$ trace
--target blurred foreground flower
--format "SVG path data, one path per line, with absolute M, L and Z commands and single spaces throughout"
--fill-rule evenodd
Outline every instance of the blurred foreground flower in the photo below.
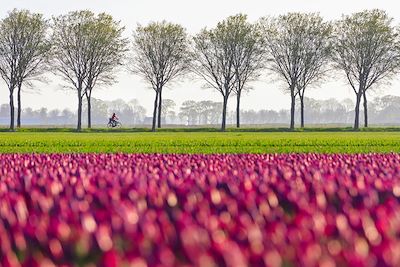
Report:
M 76 154 L 30 155 L 0 155 L 0 266 L 191 266 L 359 266 L 400 266 L 400 154 L 341 155 L 305 154 L 277 155 L 140 155 L 118 154 Z

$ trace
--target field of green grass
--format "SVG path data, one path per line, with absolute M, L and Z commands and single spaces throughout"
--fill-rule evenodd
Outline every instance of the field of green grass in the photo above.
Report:
M 0 153 L 52 153 L 99 152 L 114 153 L 118 152 L 133 153 L 288 153 L 297 152 L 306 153 L 310 152 L 327 153 L 362 153 L 377 152 L 382 153 L 395 152 L 400 153 L 400 132 L 394 131 L 390 132 L 376 131 L 371 132 L 325 131 L 280 132 L 276 131 L 242 132 L 192 132 L 178 131 L 156 132 L 158 133 L 128 131 L 120 132 L 95 131 L 78 133 L 67 130 L 60 130 L 51 132 L 31 129 L 17 132 L 0 132 Z

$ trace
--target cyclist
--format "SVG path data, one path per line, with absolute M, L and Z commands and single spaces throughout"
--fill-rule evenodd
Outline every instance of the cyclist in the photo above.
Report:
M 114 112 L 112 116 L 110 119 L 110 123 L 114 124 L 113 125 L 114 127 L 119 119 Z

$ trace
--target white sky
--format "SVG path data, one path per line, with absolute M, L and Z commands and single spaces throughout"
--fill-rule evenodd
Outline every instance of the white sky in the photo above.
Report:
M 23 8 L 42 13 L 49 17 L 80 9 L 89 9 L 95 12 L 106 12 L 112 15 L 126 26 L 126 35 L 130 36 L 137 23 L 144 24 L 150 21 L 164 20 L 182 24 L 190 34 L 194 34 L 205 26 L 212 27 L 219 21 L 230 15 L 241 13 L 246 13 L 253 22 L 264 15 L 277 15 L 295 11 L 308 12 L 320 12 L 322 16 L 328 20 L 339 19 L 341 15 L 372 8 L 378 8 L 386 10 L 394 18 L 397 24 L 400 20 L 400 10 L 398 1 L 392 0 L 338 0 L 334 1 L 320 0 L 280 0 L 276 1 L 260 0 L 204 0 L 200 1 L 184 0 L 42 0 L 0 0 L 0 18 L 6 17 L 8 11 L 17 8 Z M 49 109 L 58 108 L 66 108 L 75 109 L 77 104 L 75 92 L 62 89 L 62 81 L 54 76 L 49 76 L 50 82 L 46 84 L 37 84 L 32 92 L 26 92 L 23 96 L 23 106 L 36 108 L 45 107 Z M 140 78 L 126 72 L 120 72 L 119 77 L 119 83 L 104 89 L 100 89 L 93 93 L 93 97 L 108 100 L 120 98 L 127 100 L 137 98 L 150 115 L 152 108 L 154 94 Z M 252 85 L 254 89 L 243 97 L 242 104 L 243 109 L 289 109 L 289 96 L 284 93 L 280 84 L 263 75 L 264 79 Z M 186 99 L 222 101 L 219 93 L 210 89 L 202 89 L 202 81 L 185 80 L 164 91 L 163 98 L 172 98 L 178 105 Z M 346 98 L 354 98 L 353 93 L 340 73 L 319 87 L 309 91 L 307 96 L 319 99 L 336 98 L 340 100 Z M 390 85 L 371 94 L 371 97 L 386 94 L 400 95 L 400 83 L 397 79 Z M 0 80 L 0 103 L 8 103 L 8 92 L 4 83 Z M 235 107 L 233 97 L 230 101 L 230 108 Z

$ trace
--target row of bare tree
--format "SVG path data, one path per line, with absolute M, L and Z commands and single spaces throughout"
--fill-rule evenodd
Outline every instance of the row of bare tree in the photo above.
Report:
M 173 79 L 190 71 L 203 79 L 207 86 L 215 89 L 220 92 L 223 98 L 221 130 L 225 130 L 228 98 L 235 94 L 237 106 L 236 115 L 237 127 L 240 127 L 240 100 L 243 90 L 249 89 L 249 83 L 256 80 L 264 70 L 268 70 L 285 83 L 291 98 L 290 129 L 294 129 L 296 98 L 300 100 L 301 127 L 304 127 L 304 102 L 306 89 L 319 83 L 328 77 L 329 72 L 344 76 L 354 91 L 356 98 L 354 129 L 359 129 L 359 118 L 361 99 L 364 105 L 364 125 L 368 128 L 368 109 L 366 92 L 381 82 L 388 81 L 398 72 L 400 65 L 400 42 L 398 29 L 393 26 L 393 20 L 383 10 L 368 10 L 345 16 L 334 22 L 327 22 L 317 13 L 291 13 L 275 17 L 265 17 L 254 23 L 248 22 L 246 16 L 241 14 L 229 17 L 221 22 L 214 29 L 204 29 L 190 40 L 181 26 L 168 23 L 152 23 L 146 27 L 139 27 L 134 37 L 136 57 L 133 65 L 135 71 L 151 83 L 156 93 L 153 128 L 154 132 L 156 113 L 161 111 L 161 96 L 163 86 Z
M 6 18 L 0 21 L 0 75 L 6 83 L 9 90 L 10 116 L 10 129 L 14 130 L 15 117 L 14 112 L 14 92 L 17 88 L 18 97 L 17 118 L 17 127 L 21 127 L 21 89 L 23 85 L 31 86 L 33 80 L 44 80 L 44 74 L 50 71 L 66 80 L 66 87 L 76 90 L 78 99 L 78 118 L 77 129 L 82 130 L 82 101 L 86 97 L 88 108 L 88 127 L 91 128 L 91 103 L 92 91 L 96 86 L 112 84 L 115 80 L 116 71 L 123 62 L 127 50 L 128 40 L 122 37 L 124 29 L 109 15 L 103 13 L 96 15 L 89 11 L 81 11 L 73 12 L 53 18 L 51 22 L 39 14 L 32 13 L 27 10 L 12 10 Z
M 296 99 L 300 100 L 301 127 L 304 127 L 304 102 L 306 89 L 325 80 L 331 71 L 346 78 L 356 96 L 354 129 L 359 129 L 361 100 L 364 106 L 365 127 L 368 127 L 368 109 L 366 92 L 381 82 L 388 81 L 398 72 L 400 65 L 400 39 L 398 30 L 393 24 L 393 20 L 383 10 L 368 10 L 344 16 L 336 22 L 326 22 L 318 13 L 291 13 L 275 17 L 264 17 L 254 23 L 249 22 L 246 15 L 241 14 L 229 17 L 210 29 L 205 28 L 191 38 L 182 25 L 165 22 L 152 22 L 145 26 L 139 25 L 134 32 L 131 48 L 128 39 L 123 37 L 124 28 L 109 15 L 103 13 L 97 15 L 89 11 L 71 12 L 48 21 L 39 14 L 33 14 L 25 10 L 14 10 L 0 22 L 0 75 L 6 83 L 10 93 L 10 128 L 14 130 L 14 91 L 18 90 L 17 127 L 21 125 L 21 89 L 23 85 L 30 86 L 33 80 L 43 79 L 43 74 L 49 71 L 64 78 L 68 86 L 76 90 L 78 99 L 78 131 L 82 128 L 82 101 L 87 98 L 88 127 L 91 127 L 91 98 L 94 87 L 114 83 L 117 71 L 122 65 L 148 82 L 155 93 L 152 127 L 153 131 L 161 127 L 163 104 L 162 92 L 164 87 L 183 77 L 194 75 L 204 80 L 205 85 L 220 92 L 222 97 L 222 131 L 226 129 L 227 104 L 231 95 L 236 96 L 236 125 L 240 128 L 240 102 L 243 91 L 251 88 L 250 83 L 258 79 L 264 70 L 268 70 L 284 83 L 291 97 L 290 128 L 295 128 Z

